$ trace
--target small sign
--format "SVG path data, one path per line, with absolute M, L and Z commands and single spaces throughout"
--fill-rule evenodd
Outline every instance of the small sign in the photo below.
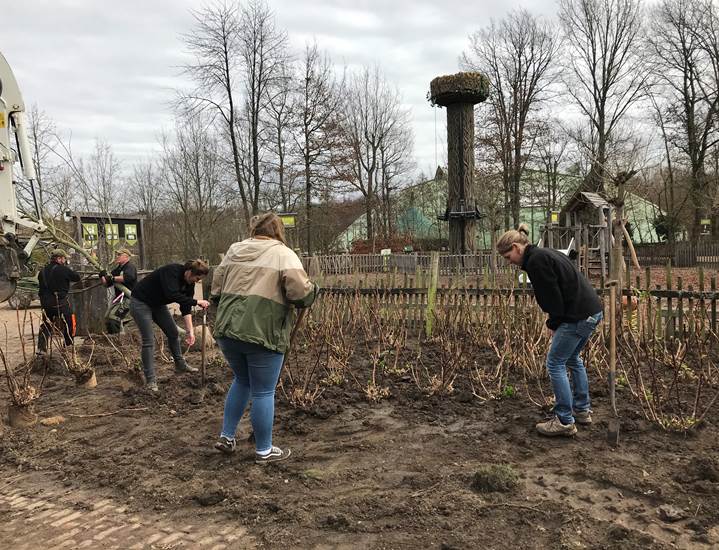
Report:
M 119 233 L 118 224 L 109 224 L 105 223 L 105 239 L 109 244 L 113 245 L 119 242 Z
M 124 229 L 124 239 L 127 244 L 132 245 L 136 244 L 137 240 L 137 226 L 134 224 L 125 224 Z
M 551 211 L 550 214 L 550 224 L 554 225 L 558 225 L 559 223 L 559 211 Z
M 390 248 L 385 248 L 387 249 L 381 249 L 380 254 L 382 256 L 389 256 L 393 253 L 392 252 Z
M 703 218 L 699 220 L 702 227 L 702 231 L 699 233 L 702 235 L 710 235 L 711 233 L 710 229 L 711 223 L 711 219 L 707 218 Z
M 278 214 L 285 228 L 294 228 L 296 225 L 296 213 L 280 213 Z
M 82 233 L 83 243 L 85 248 L 91 248 L 97 243 L 98 237 L 98 225 L 95 223 L 82 223 Z

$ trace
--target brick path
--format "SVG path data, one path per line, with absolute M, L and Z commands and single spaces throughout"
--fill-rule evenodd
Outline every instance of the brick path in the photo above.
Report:
M 130 512 L 127 506 L 92 491 L 65 487 L 36 472 L 9 475 L 0 479 L 0 547 L 16 550 L 95 549 L 151 549 L 162 550 L 200 548 L 210 550 L 255 548 L 254 542 L 245 529 L 231 522 L 190 522 L 154 512 L 138 514 Z

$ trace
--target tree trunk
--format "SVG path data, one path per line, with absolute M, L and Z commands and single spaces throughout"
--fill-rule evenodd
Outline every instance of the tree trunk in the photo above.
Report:
M 305 222 L 306 226 L 306 248 L 308 256 L 312 254 L 311 232 L 312 224 L 311 201 L 311 187 L 310 166 L 308 153 L 305 153 L 305 210 L 306 218 Z

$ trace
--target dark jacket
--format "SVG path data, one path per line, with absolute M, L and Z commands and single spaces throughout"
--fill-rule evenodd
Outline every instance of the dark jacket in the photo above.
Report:
M 132 291 L 136 284 L 137 280 L 137 269 L 130 260 L 123 265 L 117 265 L 111 272 L 111 276 L 116 276 L 123 275 L 124 280 L 123 285 Z M 118 289 L 116 289 L 116 295 L 118 295 L 122 292 Z
M 173 303 L 179 303 L 182 316 L 192 313 L 190 309 L 198 303 L 194 298 L 194 284 L 189 284 L 184 280 L 185 267 L 180 264 L 168 264 L 155 270 L 137 283 L 132 291 L 132 298 L 136 298 L 151 307 L 156 307 Z
M 39 295 L 42 307 L 46 308 L 62 306 L 66 301 L 67 296 L 71 282 L 78 282 L 82 279 L 79 274 L 67 266 L 59 264 L 55 262 L 50 262 L 38 273 L 39 291 Z
M 539 248 L 534 245 L 528 245 L 525 249 L 522 261 L 522 269 L 528 273 L 537 302 L 542 310 L 549 315 L 546 323 L 548 328 L 556 330 L 562 322 L 578 322 L 603 310 L 603 306 L 595 290 L 586 278 L 566 255 L 556 250 L 547 248 Z

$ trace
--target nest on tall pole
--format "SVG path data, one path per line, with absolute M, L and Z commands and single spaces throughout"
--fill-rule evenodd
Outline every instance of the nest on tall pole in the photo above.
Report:
M 429 101 L 434 105 L 446 106 L 457 103 L 466 103 L 475 104 L 483 101 L 489 96 L 490 83 L 489 79 L 483 74 L 478 72 L 461 72 L 456 74 L 437 77 L 431 81 L 430 86 Z

